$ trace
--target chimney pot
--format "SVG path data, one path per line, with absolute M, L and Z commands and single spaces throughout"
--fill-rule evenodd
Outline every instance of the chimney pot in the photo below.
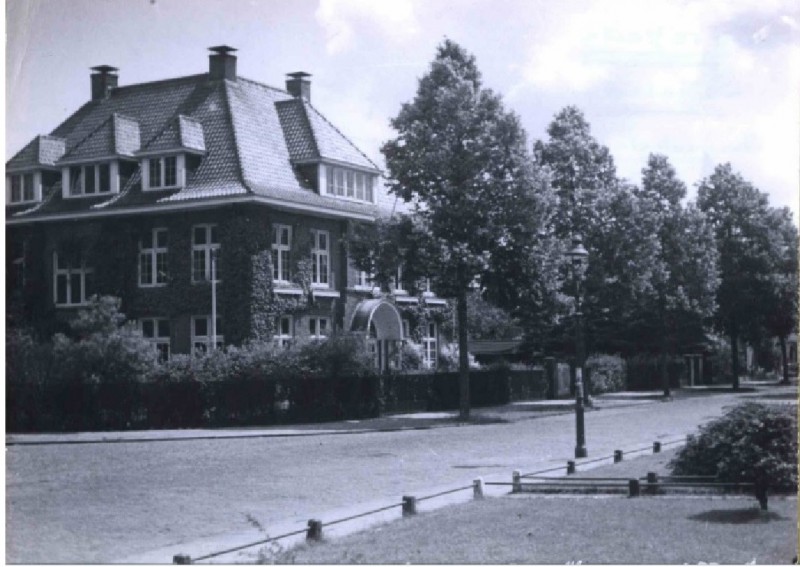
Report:
M 238 50 L 226 45 L 221 45 L 208 48 L 212 53 L 209 57 L 209 80 L 220 80 L 225 79 L 233 81 L 237 79 L 236 65 L 237 57 L 232 53 Z
M 310 80 L 306 77 L 311 77 L 310 73 L 300 72 L 287 73 L 288 78 L 286 81 L 286 89 L 289 94 L 296 98 L 301 98 L 310 103 L 310 89 L 311 85 Z
M 112 88 L 118 87 L 118 81 L 117 68 L 107 65 L 101 65 L 90 68 L 93 72 L 90 77 L 91 85 L 91 98 L 93 101 L 107 98 Z

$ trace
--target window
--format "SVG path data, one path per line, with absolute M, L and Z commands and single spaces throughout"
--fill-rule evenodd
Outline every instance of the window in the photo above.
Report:
M 70 168 L 70 187 L 69 194 L 72 196 L 93 195 L 107 193 L 111 192 L 111 172 L 109 163 L 81 166 L 74 166 Z
M 169 360 L 170 354 L 170 323 L 168 319 L 164 318 L 148 318 L 139 320 L 139 325 L 143 335 L 153 345 L 157 352 L 159 360 L 163 362 Z
M 398 266 L 395 275 L 392 279 L 392 282 L 394 286 L 394 292 L 403 294 L 406 293 L 403 282 L 403 268 L 402 264 Z
M 327 194 L 362 201 L 373 202 L 373 188 L 374 176 L 367 173 L 330 166 L 326 166 L 326 179 L 327 183 L 326 190 Z
M 437 342 L 437 330 L 436 323 L 430 322 L 425 325 L 422 338 L 423 352 L 423 365 L 427 368 L 436 368 L 438 355 Z
M 371 288 L 373 279 L 372 274 L 362 270 L 363 271 L 357 271 L 356 276 L 355 283 L 355 287 L 360 288 Z
M 293 337 L 293 320 L 291 316 L 281 316 L 276 319 L 275 324 L 275 333 L 273 338 L 276 345 L 282 348 L 286 348 L 291 345 Z
M 168 271 L 168 230 L 160 227 L 152 230 L 140 243 L 139 266 L 139 284 L 141 287 L 165 285 L 167 283 Z
M 192 230 L 192 283 L 207 281 L 211 281 L 213 276 L 214 280 L 219 282 L 219 269 L 218 260 L 220 247 L 218 235 L 217 225 L 207 224 L 194 226 Z M 214 259 L 214 269 L 212 274 L 212 256 Z
M 12 243 L 12 273 L 11 273 L 13 285 L 11 286 L 17 289 L 23 289 L 26 284 L 26 259 L 28 248 L 28 244 L 27 240 L 14 240 Z
M 219 348 L 223 346 L 224 340 L 220 317 L 216 317 L 216 329 L 212 329 L 211 316 L 193 316 L 191 334 L 193 353 L 206 353 L 209 347 Z M 214 330 L 216 335 L 214 337 Z
M 312 285 L 329 287 L 329 233 L 326 231 L 316 230 L 312 230 Z
M 177 171 L 178 169 L 177 156 L 170 156 L 162 158 L 153 158 L 149 159 L 148 172 L 148 187 L 153 189 L 160 188 L 169 188 L 178 186 L 178 176 Z
M 35 178 L 34 173 L 26 173 L 24 174 L 14 174 L 9 176 L 10 180 L 10 203 L 20 203 L 36 201 Z
M 288 282 L 290 277 L 289 262 L 291 243 L 291 227 L 284 225 L 273 225 L 272 232 L 272 250 L 273 280 L 280 282 Z
M 403 338 L 407 339 L 411 336 L 410 329 L 410 324 L 409 320 L 405 319 L 401 319 L 402 325 Z
M 69 262 L 66 255 L 54 252 L 53 260 L 54 264 L 54 301 L 57 306 L 70 306 L 83 305 L 94 294 L 93 269 L 86 266 L 82 253 L 78 255 Z
M 330 326 L 330 320 L 326 317 L 309 317 L 309 335 L 312 340 L 323 340 L 327 338 Z

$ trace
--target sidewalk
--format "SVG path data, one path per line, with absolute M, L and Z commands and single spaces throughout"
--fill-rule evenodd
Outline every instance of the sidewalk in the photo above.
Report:
M 211 429 L 189 429 L 56 433 L 6 434 L 6 446 L 16 445 L 108 443 L 129 443 L 190 440 L 339 435 L 426 429 L 445 427 L 460 427 L 490 423 L 515 422 L 574 412 L 574 399 L 530 400 L 514 402 L 505 405 L 476 408 L 472 408 L 470 423 L 458 422 L 458 411 L 422 412 L 388 415 L 370 419 L 320 423 Z M 599 395 L 593 398 L 593 406 L 585 409 L 592 411 L 643 404 L 662 403 L 661 391 L 635 392 L 626 391 Z M 786 401 L 796 396 L 796 386 L 783 386 L 772 383 L 745 383 L 740 395 L 745 398 L 755 397 L 764 402 L 779 400 Z M 731 388 L 694 386 L 673 391 L 673 401 L 705 395 L 733 394 Z

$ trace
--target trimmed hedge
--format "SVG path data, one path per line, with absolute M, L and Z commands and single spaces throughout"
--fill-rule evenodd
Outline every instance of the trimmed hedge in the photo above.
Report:
M 641 354 L 630 358 L 626 361 L 627 369 L 627 390 L 638 391 L 658 390 L 663 387 L 661 375 L 660 360 L 658 356 L 654 355 Z M 671 388 L 679 388 L 682 380 L 686 375 L 686 363 L 682 357 L 668 357 L 667 362 L 668 375 Z
M 593 354 L 586 360 L 586 368 L 590 378 L 590 382 L 591 394 L 598 394 L 621 391 L 625 389 L 626 383 L 626 365 L 625 360 L 620 357 L 615 355 L 599 354 Z

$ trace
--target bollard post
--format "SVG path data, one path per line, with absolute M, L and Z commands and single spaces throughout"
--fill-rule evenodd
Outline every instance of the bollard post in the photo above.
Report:
M 647 475 L 648 494 L 655 495 L 657 492 L 657 488 L 658 480 L 657 473 L 653 472 L 648 472 Z
M 520 471 L 516 470 L 512 472 L 512 492 L 515 493 L 521 492 L 522 489 L 521 484 L 521 475 Z
M 575 474 L 576 470 L 575 462 L 570 460 L 571 461 L 567 461 L 567 473 L 568 475 Z
M 402 517 L 412 516 L 417 514 L 416 503 L 417 502 L 416 497 L 412 496 L 402 496 Z
M 660 453 L 661 451 L 661 442 L 657 441 L 656 440 L 653 444 L 653 453 Z
M 483 484 L 483 480 L 480 476 L 473 481 L 473 496 L 475 500 L 479 500 L 484 498 Z
M 186 555 L 179 554 L 173 556 L 173 564 L 182 565 L 187 565 L 192 563 L 191 558 L 190 556 Z
M 316 541 L 320 541 L 322 538 L 322 520 L 310 519 L 308 522 L 308 527 L 306 535 L 306 540 Z
M 622 461 L 623 459 L 623 451 L 621 450 L 616 450 L 614 451 L 614 455 L 613 457 L 614 463 L 618 463 Z
M 629 497 L 640 497 L 640 483 L 638 479 L 629 479 Z

